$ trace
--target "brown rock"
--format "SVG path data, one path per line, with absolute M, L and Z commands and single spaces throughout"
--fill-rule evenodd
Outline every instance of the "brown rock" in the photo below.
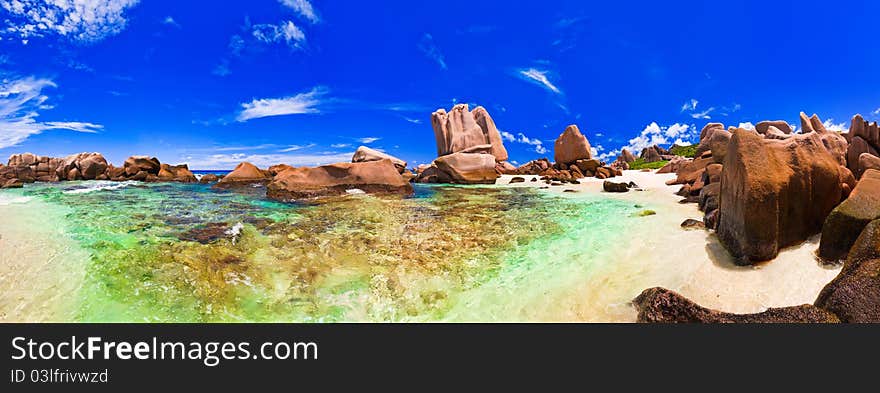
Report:
M 500 174 L 512 175 L 513 174 L 518 174 L 518 168 L 506 161 L 496 162 L 496 171 Z
M 480 145 L 491 145 L 490 150 L 497 161 L 505 161 L 508 157 L 499 133 L 493 121 L 484 108 L 478 107 L 471 113 L 467 104 L 456 104 L 448 113 L 443 109 L 439 109 L 432 114 L 432 125 L 437 146 L 438 156 L 442 156 L 462 151 Z
M 164 181 L 190 183 L 197 182 L 195 175 L 189 170 L 187 165 L 183 164 L 172 166 L 168 164 L 161 164 L 159 173 L 158 173 L 157 177 L 159 181 Z
M 724 124 L 720 123 L 709 123 L 705 125 L 701 131 L 700 136 L 700 141 L 704 140 L 707 136 L 707 134 L 709 134 L 715 130 L 725 130 Z
M 692 161 L 693 159 L 677 156 L 672 158 L 669 162 L 657 171 L 656 173 L 660 174 L 667 173 L 677 173 L 685 165 L 686 165 Z
M 590 145 L 586 137 L 581 133 L 576 125 L 569 125 L 564 131 L 556 140 L 554 146 L 554 158 L 556 163 L 566 165 L 573 163 L 578 160 L 592 158 Z
M 847 150 L 846 160 L 847 158 L 847 166 L 858 179 L 863 171 L 863 170 L 860 166 L 860 158 L 862 154 L 868 154 L 874 156 L 880 156 L 879 152 L 861 136 L 853 136 Z
M 287 169 L 292 168 L 292 166 L 285 164 L 275 164 L 277 165 L 270 166 L 267 170 L 268 174 L 271 176 L 276 176 L 277 174 L 282 172 Z
M 78 180 L 82 180 L 82 177 L 80 173 L 78 168 L 73 168 L 67 173 L 66 178 L 68 180 L 73 181 Z
M 723 164 L 711 164 L 706 167 L 705 173 L 708 178 L 708 184 L 716 183 L 720 182 L 722 170 L 723 170 Z
M 880 323 L 880 219 L 867 224 L 857 239 L 839 275 L 822 289 L 814 305 L 835 313 L 843 322 L 858 323 Z
M 765 138 L 770 139 L 784 140 L 792 136 L 790 133 L 785 133 L 779 129 L 773 126 L 770 126 L 767 131 L 764 135 Z
M 115 167 L 111 164 L 112 165 L 108 165 L 107 169 L 105 170 L 105 174 L 106 174 L 108 178 L 113 179 L 124 177 L 125 173 L 125 172 L 124 168 L 119 168 Z
M 218 181 L 214 186 L 218 188 L 226 188 L 246 186 L 257 184 L 266 184 L 272 179 L 267 176 L 267 174 L 254 165 L 248 162 L 242 162 L 235 167 L 233 171 L 228 174 Z
M 552 166 L 548 159 L 544 158 L 531 161 L 517 168 L 517 173 L 524 175 L 537 175 L 548 169 Z
M 445 172 L 441 171 L 436 165 L 432 164 L 423 169 L 414 180 L 415 182 L 422 183 L 452 183 L 453 181 L 450 175 Z
M 21 188 L 25 185 L 24 184 L 20 179 L 9 179 L 5 180 L 2 180 L 2 183 L 0 183 L 0 188 L 8 189 L 9 188 Z
M 219 177 L 217 175 L 213 174 L 203 174 L 199 180 L 200 183 L 203 184 L 214 183 L 218 181 L 219 181 Z
M 524 181 L 526 180 L 522 177 L 514 177 L 510 179 L 509 184 L 520 183 L 526 182 Z
M 406 170 L 406 162 L 383 152 L 364 146 L 360 146 L 355 152 L 352 158 L 353 163 L 361 162 L 378 161 L 384 159 L 390 160 L 397 167 L 399 174 Z
M 623 162 L 630 163 L 636 160 L 634 156 L 628 149 L 624 148 L 625 149 L 622 149 L 620 154 L 617 160 Z
M 721 242 L 736 259 L 738 264 L 750 264 L 775 258 L 779 249 L 800 243 L 809 236 L 819 232 L 826 217 L 841 200 L 843 195 L 841 174 L 838 163 L 824 147 L 818 134 L 797 135 L 784 141 L 762 139 L 757 133 L 741 130 L 736 130 L 730 143 L 721 178 L 721 191 L 717 233 Z
M 866 171 L 848 198 L 831 212 L 826 219 L 822 228 L 822 234 L 818 254 L 822 258 L 828 261 L 835 261 L 845 258 L 856 239 L 868 223 L 880 217 L 880 171 L 871 169 Z
M 106 159 L 99 153 L 91 153 L 77 160 L 76 165 L 79 170 L 80 174 L 84 180 L 92 180 L 105 173 L 108 166 Z
M 862 153 L 859 157 L 858 163 L 859 162 L 858 166 L 861 172 L 871 169 L 880 170 L 880 157 L 873 155 L 869 153 Z
M 142 156 L 132 156 L 125 160 L 123 167 L 127 177 L 131 177 L 142 171 L 148 174 L 158 175 L 160 168 L 160 163 L 158 159 L 154 157 Z
M 726 156 L 730 139 L 732 134 L 729 131 L 721 129 L 710 129 L 706 134 L 705 138 L 702 138 L 696 150 L 696 155 L 698 156 L 710 150 L 715 162 L 719 163 L 723 162 L 725 156 Z
M 818 115 L 814 114 L 808 118 L 804 112 L 800 112 L 800 118 L 802 133 L 806 134 L 810 132 L 826 133 L 827 131 L 824 126 Z
M 653 146 L 645 148 L 641 151 L 640 157 L 644 162 L 648 163 L 662 161 L 663 159 L 657 150 Z
M 340 163 L 314 167 L 304 167 L 290 168 L 276 175 L 274 180 L 267 187 L 267 196 L 272 199 L 284 201 L 290 201 L 320 197 L 346 194 L 349 190 L 357 189 L 370 194 L 395 194 L 408 195 L 413 192 L 412 185 L 403 179 L 391 160 L 384 160 L 353 163 Z M 494 157 L 490 156 L 492 160 L 494 166 Z
M 463 184 L 493 184 L 499 175 L 495 170 L 495 157 L 488 154 L 454 153 L 449 155 L 438 157 L 434 162 L 438 169 L 446 174 L 451 178 L 453 182 Z
M 681 223 L 680 226 L 685 229 L 706 229 L 706 227 L 703 221 L 698 220 L 694 219 L 687 219 Z
M 608 181 L 603 181 L 603 189 L 605 192 L 620 193 L 627 192 L 629 191 L 629 187 L 628 183 L 619 183 Z
M 771 308 L 761 313 L 749 314 L 734 314 L 713 310 L 700 306 L 679 294 L 663 288 L 655 287 L 644 291 L 632 302 L 638 311 L 637 321 L 641 323 L 836 323 L 841 321 L 833 314 L 813 305 L 807 305 L 779 308 Z
M 707 166 L 716 162 L 710 153 L 708 156 L 695 159 L 684 163 L 677 172 L 677 179 L 671 184 L 680 184 L 693 183 L 700 177 Z
M 792 130 L 790 126 L 786 121 L 782 120 L 777 120 L 773 121 L 762 121 L 756 124 L 755 128 L 757 132 L 763 135 L 767 134 L 771 127 L 784 134 L 791 134 Z

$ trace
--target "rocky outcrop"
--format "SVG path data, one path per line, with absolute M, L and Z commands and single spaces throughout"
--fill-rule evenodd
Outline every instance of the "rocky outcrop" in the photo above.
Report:
M 860 158 L 862 154 L 867 153 L 876 157 L 880 157 L 880 128 L 876 122 L 869 123 L 862 118 L 862 116 L 857 114 L 852 119 L 849 134 L 851 140 L 846 153 L 847 166 L 853 173 L 858 178 L 864 170 L 860 164 Z
M 880 323 L 880 220 L 874 220 L 865 226 L 856 240 L 839 275 L 823 288 L 814 304 L 836 314 L 843 322 L 860 323 Z
M 719 163 L 723 162 L 728 150 L 728 146 L 732 133 L 722 128 L 710 128 L 704 132 L 705 137 L 701 138 L 700 142 L 696 150 L 696 156 L 700 156 L 705 152 L 711 152 L 715 162 Z
M 526 175 L 538 175 L 552 167 L 552 165 L 549 160 L 545 158 L 534 160 L 522 165 L 517 168 L 517 174 Z
M 658 149 L 658 146 L 654 145 L 655 146 L 648 147 L 643 149 L 640 155 L 640 157 L 644 162 L 649 163 L 662 161 L 663 159 Z
M 161 165 L 160 161 L 156 157 L 142 156 L 132 156 L 125 160 L 123 166 L 126 176 L 130 177 L 135 175 L 139 172 L 143 172 L 146 174 L 158 175 Z
M 801 133 L 806 134 L 811 132 L 822 133 L 826 133 L 827 131 L 819 117 L 815 114 L 808 118 L 804 112 L 800 112 L 799 116 L 801 125 Z
M 494 184 L 499 175 L 495 170 L 495 160 L 494 156 L 487 154 L 458 153 L 448 155 L 439 157 L 434 161 L 434 165 L 442 172 L 444 172 L 454 183 L 467 184 Z
M 819 135 L 815 133 L 794 136 L 784 141 L 763 139 L 757 133 L 739 129 L 735 131 L 730 143 L 721 178 L 721 203 L 716 231 L 721 242 L 736 259 L 738 264 L 750 264 L 774 258 L 781 248 L 797 244 L 821 230 L 824 220 L 843 198 L 844 188 L 838 163 L 825 148 Z
M 219 177 L 217 175 L 213 174 L 205 174 L 199 179 L 199 183 L 203 184 L 207 184 L 214 183 L 218 181 L 219 181 Z
M 628 192 L 630 187 L 628 183 L 623 182 L 617 183 L 619 182 L 603 181 L 603 190 L 606 192 L 617 193 L 621 193 Z
M 773 121 L 763 121 L 759 122 L 755 125 L 755 129 L 759 134 L 766 135 L 770 132 L 771 128 L 774 128 L 779 132 L 783 134 L 791 134 L 793 130 L 792 130 L 790 125 L 786 121 L 782 120 L 777 120 Z
M 355 152 L 352 158 L 352 163 L 376 161 L 386 159 L 390 160 L 401 174 L 406 170 L 407 162 L 380 151 L 364 146 L 360 146 Z
M 184 164 L 177 165 L 161 164 L 160 166 L 160 170 L 157 176 L 159 181 L 175 182 L 190 183 L 197 182 L 197 179 L 193 173 L 188 169 L 188 165 Z
M 713 310 L 700 306 L 676 292 L 662 288 L 656 287 L 644 290 L 633 302 L 638 311 L 637 321 L 641 323 L 836 323 L 841 321 L 836 315 L 813 305 L 804 305 L 780 308 L 771 308 L 761 313 L 749 314 L 736 314 Z
M 273 177 L 287 169 L 291 168 L 293 167 L 287 164 L 276 164 L 269 167 L 266 172 L 267 172 L 269 176 L 273 176 Z
M 437 155 L 441 157 L 452 153 L 461 152 L 480 145 L 490 145 L 490 151 L 497 161 L 504 161 L 508 159 L 508 154 L 503 145 L 500 133 L 486 110 L 481 107 L 476 107 L 472 113 L 467 104 L 457 104 L 448 112 L 444 109 L 439 109 L 432 114 L 432 126 L 434 131 L 437 148 Z
M 880 157 L 873 155 L 869 153 L 863 153 L 859 156 L 858 165 L 859 170 L 863 173 L 865 170 L 871 169 L 880 170 Z
M 215 184 L 214 187 L 219 188 L 230 188 L 254 185 L 257 184 L 267 184 L 271 179 L 266 172 L 264 172 L 254 165 L 248 162 L 242 162 L 235 167 L 233 171 L 226 175 Z
M 636 160 L 634 156 L 628 149 L 624 148 L 621 151 L 620 155 L 618 156 L 617 161 L 619 161 L 629 163 L 631 163 Z
M 518 174 L 518 168 L 512 164 L 506 161 L 496 162 L 495 168 L 497 173 L 503 175 L 513 175 Z
M 556 140 L 554 146 L 554 157 L 556 165 L 569 165 L 578 160 L 583 159 L 588 159 L 592 158 L 591 151 L 591 147 L 586 137 L 581 133 L 576 125 L 569 125 L 564 131 Z
M 694 159 L 676 156 L 665 165 L 655 173 L 661 174 L 668 173 L 678 173 L 686 165 L 693 161 Z
M 867 224 L 872 221 L 880 218 L 880 171 L 871 169 L 863 174 L 862 178 L 846 200 L 834 209 L 828 216 L 822 228 L 822 234 L 818 254 L 822 258 L 828 261 L 836 261 L 844 259 L 859 235 Z
M 356 193 L 381 194 L 393 194 L 408 195 L 413 192 L 412 185 L 403 179 L 391 160 L 383 160 L 352 163 L 340 163 L 315 167 L 300 167 L 290 168 L 278 174 L 267 187 L 267 196 L 272 199 L 283 201 L 292 201 L 350 193 L 354 190 L 360 190 Z

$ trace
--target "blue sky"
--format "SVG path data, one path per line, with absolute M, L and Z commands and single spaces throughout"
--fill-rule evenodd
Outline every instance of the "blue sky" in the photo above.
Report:
M 745 2 L 607 2 L 597 5 L 579 1 L 446 1 L 442 3 L 406 1 L 257 0 L 236 2 L 140 0 L 0 1 L 0 156 L 26 151 L 57 157 L 82 151 L 100 151 L 117 164 L 133 153 L 156 155 L 164 162 L 186 162 L 196 169 L 225 169 L 245 159 L 263 166 L 280 162 L 307 165 L 348 160 L 358 145 L 369 145 L 415 164 L 430 162 L 436 153 L 429 113 L 461 102 L 485 106 L 504 133 L 511 160 L 520 163 L 543 156 L 552 157 L 552 142 L 567 124 L 577 123 L 600 155 L 612 156 L 620 147 L 691 140 L 706 122 L 717 121 L 730 125 L 780 118 L 796 124 L 798 112 L 818 113 L 832 125 L 847 124 L 854 113 L 880 120 L 880 47 L 874 16 L 880 14 L 878 2 L 749 1 Z

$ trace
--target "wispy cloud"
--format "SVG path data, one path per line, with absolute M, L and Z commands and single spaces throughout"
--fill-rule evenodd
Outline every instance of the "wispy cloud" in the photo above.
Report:
M 351 146 L 351 144 L 345 143 L 341 143 L 337 144 L 332 144 L 331 147 L 334 148 L 346 148 Z
M 320 113 L 318 107 L 322 102 L 322 98 L 328 91 L 322 87 L 315 87 L 311 91 L 293 96 L 278 98 L 271 98 L 255 99 L 248 103 L 242 103 L 242 109 L 235 119 L 239 122 L 244 122 L 254 119 L 267 117 L 300 114 L 309 114 Z
M 872 112 L 871 113 L 876 116 L 879 115 L 880 115 L 880 108 L 878 108 Z
M 77 1 L 14 0 L 12 1 L 0 1 L 0 5 L 6 12 L 5 20 L 8 27 L 0 31 L 6 34 L 20 37 L 25 44 L 30 37 L 42 37 L 50 35 L 58 35 L 82 43 L 93 43 L 121 32 L 127 24 L 126 11 L 137 4 L 140 0 L 99 0 Z
M 293 49 L 303 49 L 306 44 L 306 37 L 303 31 L 291 21 L 286 21 L 277 25 L 273 24 L 258 24 L 253 26 L 252 31 L 253 37 L 259 41 L 270 44 L 277 43 L 284 43 Z
M 224 59 L 212 70 L 212 74 L 214 75 L 223 77 L 231 74 L 231 71 L 229 67 L 229 61 L 225 59 Z
M 292 145 L 286 148 L 279 150 L 279 152 L 292 152 L 310 148 L 317 146 L 313 143 L 310 144 L 304 145 Z
M 509 142 L 521 143 L 533 146 L 534 147 L 534 151 L 540 154 L 544 154 L 549 151 L 543 146 L 543 142 L 537 138 L 531 138 L 527 136 L 522 133 L 519 133 L 516 135 L 506 131 L 500 131 L 503 140 Z
M 425 56 L 434 61 L 443 69 L 446 70 L 447 66 L 445 59 L 439 48 L 435 43 L 432 34 L 425 33 L 422 38 L 418 46 L 419 49 Z
M 548 76 L 549 72 L 544 70 L 539 70 L 535 68 L 528 68 L 528 69 L 517 70 L 517 75 L 521 78 L 525 80 L 536 84 L 555 94 L 561 94 L 562 92 L 555 84 L 551 82 Z
M 377 141 L 381 139 L 380 137 L 362 137 L 364 138 L 359 138 L 358 141 L 363 144 L 370 144 Z
M 293 10 L 302 17 L 306 19 L 313 24 L 320 22 L 320 19 L 311 3 L 307 0 L 278 0 L 281 4 L 292 9 Z
M 101 125 L 84 122 L 41 122 L 36 120 L 40 115 L 40 111 L 53 109 L 51 105 L 47 104 L 49 98 L 42 93 L 43 89 L 56 87 L 55 83 L 48 79 L 39 79 L 31 77 L 11 80 L 7 79 L 0 80 L 0 131 L 0 149 L 16 145 L 24 141 L 29 137 L 48 130 L 67 130 L 79 132 L 94 133 L 101 129 Z
M 162 24 L 163 24 L 178 28 L 181 28 L 181 25 L 171 16 L 167 16 L 162 20 Z
M 697 109 L 699 101 L 693 98 L 683 104 L 681 108 L 681 113 L 687 112 L 692 118 L 697 119 L 711 119 L 710 113 L 716 110 L 714 107 L 711 107 L 702 111 L 698 111 Z
M 415 124 L 422 124 L 422 120 L 418 119 L 414 119 L 406 117 L 403 117 L 406 121 Z

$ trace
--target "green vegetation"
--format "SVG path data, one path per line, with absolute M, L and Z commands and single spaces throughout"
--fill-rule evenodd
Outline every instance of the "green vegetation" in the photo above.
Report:
M 674 155 L 679 156 L 691 158 L 695 157 L 697 146 L 692 144 L 687 146 L 674 146 L 671 150 L 670 148 L 670 153 Z
M 651 163 L 645 162 L 642 158 L 638 158 L 629 164 L 629 169 L 633 170 L 650 169 L 657 169 L 661 168 L 666 165 L 669 161 L 663 161 L 663 160 L 655 162 L 649 162 Z

